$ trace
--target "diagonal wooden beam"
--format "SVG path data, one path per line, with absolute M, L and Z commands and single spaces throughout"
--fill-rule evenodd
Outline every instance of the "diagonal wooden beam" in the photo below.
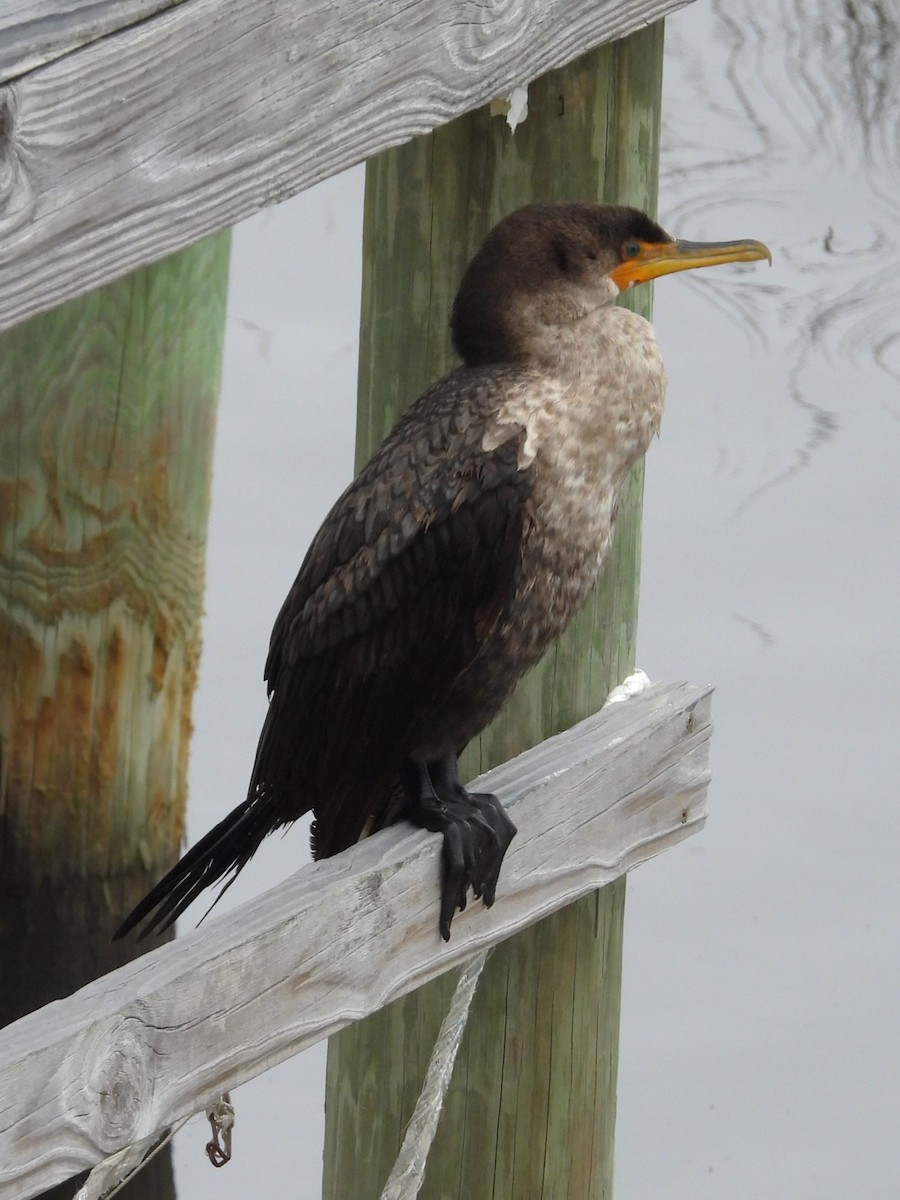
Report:
M 703 826 L 706 815 L 711 689 L 685 685 L 656 685 L 638 699 L 612 706 L 483 776 L 478 787 L 495 791 L 508 802 L 520 832 L 507 856 L 496 903 L 489 913 L 477 902 L 454 920 L 452 941 L 444 944 L 436 932 L 440 838 L 400 824 L 331 859 L 309 865 L 264 895 L 0 1031 L 0 1200 L 23 1200 L 207 1105 L 213 1098 L 453 967 L 666 849 Z
M 0 20 L 0 76 L 8 81 L 0 90 L 0 330 L 162 257 L 393 145 L 400 144 L 674 10 L 688 0 L 518 0 L 498 4 L 459 0 L 358 0 L 344 5 L 318 0 L 188 0 L 154 12 L 148 0 L 98 0 L 85 22 L 85 6 L 76 0 L 34 1 L 47 23 L 29 21 L 30 2 Z M 44 57 L 60 56 L 34 69 L 34 47 L 44 45 Z

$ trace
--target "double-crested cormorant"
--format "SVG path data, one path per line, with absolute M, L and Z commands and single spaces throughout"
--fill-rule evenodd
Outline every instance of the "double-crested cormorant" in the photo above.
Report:
M 621 289 L 668 272 L 771 256 L 759 242 L 692 243 L 675 241 L 649 217 L 634 209 L 583 203 L 529 204 L 496 225 L 464 274 L 452 311 L 452 338 L 463 364 L 432 386 L 411 406 L 330 512 L 314 539 L 274 626 L 265 672 L 270 698 L 246 799 L 184 856 L 123 922 L 118 937 L 148 918 L 142 934 L 168 926 L 204 888 L 241 870 L 267 834 L 314 810 L 313 851 L 317 858 L 333 855 L 402 816 L 443 835 L 443 876 L 439 926 L 444 939 L 470 888 L 490 906 L 505 852 L 516 830 L 495 796 L 466 792 L 457 775 L 457 754 L 494 717 L 523 675 L 562 633 L 586 599 L 611 545 L 620 486 L 659 428 L 665 389 L 664 367 L 649 322 L 612 303 Z

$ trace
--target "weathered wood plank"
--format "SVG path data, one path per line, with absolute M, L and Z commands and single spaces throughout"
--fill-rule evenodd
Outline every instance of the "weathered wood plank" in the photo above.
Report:
M 0 87 L 0 329 L 120 276 L 393 145 L 429 130 L 585 52 L 679 8 L 688 0 L 385 0 L 336 5 L 326 0 L 269 0 L 235 4 L 228 0 L 190 0 L 90 44 Z
M 183 0 L 6 0 L 0 7 L 0 83 L 57 58 L 110 33 L 118 31 Z
M 452 941 L 445 945 L 436 933 L 439 838 L 402 826 L 382 832 L 336 858 L 309 865 L 257 900 L 0 1031 L 0 1199 L 28 1197 L 204 1106 L 215 1096 L 466 960 L 470 956 L 614 878 L 697 830 L 706 818 L 711 688 L 656 686 L 638 699 L 611 707 L 484 776 L 481 784 L 509 799 L 520 833 L 506 858 L 498 901 L 488 915 L 477 902 L 454 920 Z

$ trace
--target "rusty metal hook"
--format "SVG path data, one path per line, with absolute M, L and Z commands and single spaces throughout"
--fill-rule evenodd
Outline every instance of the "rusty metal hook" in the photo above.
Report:
M 207 1110 L 207 1117 L 211 1125 L 212 1137 L 205 1147 L 206 1153 L 213 1166 L 218 1168 L 223 1166 L 230 1161 L 232 1154 L 232 1131 L 235 1119 L 233 1106 L 230 1100 L 230 1094 L 226 1092 L 222 1094 L 219 1100 Z

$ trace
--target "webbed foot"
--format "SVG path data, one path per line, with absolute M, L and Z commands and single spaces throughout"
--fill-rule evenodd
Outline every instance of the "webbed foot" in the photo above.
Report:
M 500 870 L 505 853 L 517 831 L 497 797 L 489 793 L 469 793 L 459 781 L 455 754 L 431 763 L 409 762 L 405 780 L 408 803 L 408 814 L 413 821 L 425 828 L 443 834 L 441 900 L 439 930 L 444 940 L 449 940 L 451 923 L 456 911 L 465 910 L 469 887 L 489 907 L 493 904 Z

